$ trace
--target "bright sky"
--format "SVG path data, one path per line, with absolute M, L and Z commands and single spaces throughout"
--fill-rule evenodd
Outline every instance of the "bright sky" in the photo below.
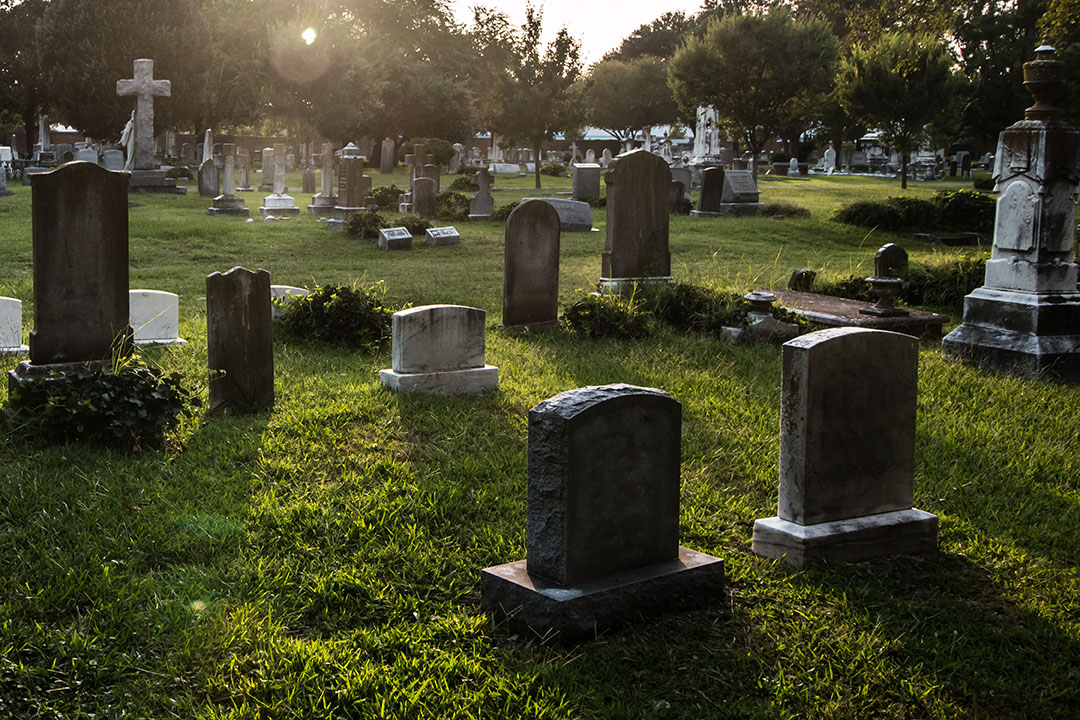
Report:
M 543 22 L 545 42 L 550 41 L 558 30 L 565 26 L 573 36 L 581 42 L 583 62 L 586 67 L 597 61 L 609 50 L 617 46 L 621 40 L 641 25 L 649 23 L 664 13 L 681 10 L 688 14 L 696 14 L 701 6 L 701 0 L 672 0 L 653 3 L 640 0 L 534 0 L 534 5 L 543 8 Z M 478 5 L 491 7 L 507 14 L 513 26 L 520 26 L 524 21 L 526 0 L 451 0 L 457 21 L 468 24 L 472 18 L 472 7 Z

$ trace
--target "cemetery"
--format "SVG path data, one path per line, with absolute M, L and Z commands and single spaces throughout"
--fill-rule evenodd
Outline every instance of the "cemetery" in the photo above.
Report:
M 1035 105 L 1004 127 L 995 164 L 931 181 L 837 171 L 836 151 L 813 173 L 795 158 L 760 167 L 708 150 L 709 163 L 680 163 L 669 145 L 585 152 L 560 175 L 537 172 L 550 158 L 514 137 L 474 162 L 472 148 L 433 139 L 356 141 L 386 151 L 372 159 L 347 139 L 273 143 L 256 155 L 207 131 L 190 177 L 166 177 L 155 156 L 152 106 L 179 91 L 144 59 L 115 88 L 132 113 L 127 171 L 85 147 L 27 174 L 0 197 L 0 368 L 8 377 L 0 408 L 0 569 L 0 717 L 345 718 L 1080 717 L 1080 324 L 1076 234 L 1079 143 L 1054 102 L 1063 67 L 1044 43 L 1036 53 Z M 971 243 L 927 242 L 968 230 Z

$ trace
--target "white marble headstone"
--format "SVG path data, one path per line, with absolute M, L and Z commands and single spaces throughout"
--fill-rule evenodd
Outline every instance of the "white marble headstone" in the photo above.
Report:
M 178 296 L 170 292 L 140 289 L 131 289 L 129 293 L 129 319 L 134 335 L 135 345 L 173 345 L 183 344 L 187 342 L 178 336 Z
M 272 320 L 280 320 L 284 313 L 284 308 L 296 299 L 310 294 L 310 291 L 304 288 L 282 285 L 270 285 L 270 294 L 272 306 Z
M 22 310 L 22 304 L 19 299 L 7 297 L 0 297 L 0 355 L 24 355 L 28 353 L 28 346 L 21 344 L 22 334 L 21 316 Z

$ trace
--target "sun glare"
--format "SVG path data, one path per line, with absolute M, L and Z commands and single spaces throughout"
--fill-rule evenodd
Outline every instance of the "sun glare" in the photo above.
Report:
M 302 37 L 308 46 L 309 45 L 313 44 L 316 38 L 316 32 L 313 28 L 309 27 L 302 33 Z

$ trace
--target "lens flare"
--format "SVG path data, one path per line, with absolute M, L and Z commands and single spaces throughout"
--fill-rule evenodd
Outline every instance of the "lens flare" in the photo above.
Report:
M 302 33 L 301 37 L 303 38 L 307 45 L 313 44 L 317 36 L 317 34 L 314 28 L 309 27 Z

